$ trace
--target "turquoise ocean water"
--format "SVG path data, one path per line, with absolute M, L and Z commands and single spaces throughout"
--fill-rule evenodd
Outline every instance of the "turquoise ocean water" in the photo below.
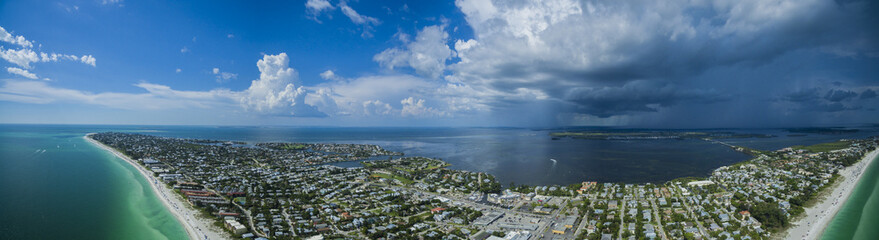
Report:
M 86 142 L 82 137 L 85 132 L 3 131 L 0 135 L 0 201 L 0 239 L 187 239 L 185 231 L 179 223 L 153 194 L 147 182 L 131 166 L 107 152 Z
M 879 239 L 879 162 L 876 158 L 867 168 L 864 174 L 858 182 L 852 194 L 825 230 L 822 239 L 834 240 L 837 239 Z

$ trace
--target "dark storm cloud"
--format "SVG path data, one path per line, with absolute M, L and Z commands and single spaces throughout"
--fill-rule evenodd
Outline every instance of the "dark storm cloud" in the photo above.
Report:
M 798 103 L 815 101 L 820 98 L 818 91 L 818 89 L 812 88 L 808 89 L 802 90 L 790 93 L 782 97 L 782 99 L 791 102 L 796 102 Z
M 853 98 L 857 96 L 858 94 L 853 91 L 839 90 L 829 90 L 824 97 L 824 99 L 825 99 L 832 102 L 838 102 Z
M 458 52 L 466 53 L 467 59 L 450 67 L 455 77 L 469 84 L 480 85 L 502 92 L 513 92 L 525 88 L 544 92 L 549 98 L 573 104 L 560 110 L 603 117 L 660 112 L 667 108 L 697 103 L 736 105 L 746 95 L 751 99 L 777 99 L 786 102 L 802 104 L 801 108 L 819 112 L 834 112 L 861 109 L 852 102 L 858 94 L 850 90 L 834 90 L 826 92 L 827 86 L 818 86 L 776 97 L 778 91 L 788 92 L 786 87 L 801 80 L 768 70 L 759 71 L 773 73 L 775 77 L 753 75 L 754 69 L 783 66 L 788 68 L 809 70 L 825 66 L 821 61 L 806 63 L 790 58 L 777 62 L 781 57 L 795 53 L 817 58 L 855 57 L 869 60 L 879 52 L 876 3 L 867 1 L 798 0 L 792 1 L 717 1 L 707 4 L 697 4 L 687 1 L 558 1 L 552 7 L 540 1 L 513 2 L 493 1 L 493 11 L 468 8 L 467 0 L 456 2 L 473 28 L 479 45 Z M 750 78 L 736 80 L 750 83 L 747 87 L 724 89 L 720 86 L 734 85 L 703 76 L 707 71 L 730 67 L 737 70 L 731 74 Z M 841 81 L 835 81 L 835 87 L 843 86 Z M 716 107 L 714 111 L 723 111 L 727 108 Z M 853 78 L 863 77 L 857 71 Z
M 796 106 L 794 110 L 798 111 L 817 112 L 831 112 L 850 111 L 863 109 L 863 105 L 869 103 L 862 101 L 854 101 L 858 95 L 855 91 L 848 90 L 830 89 L 821 97 L 821 90 L 816 88 L 811 88 L 803 90 L 791 92 L 779 98 L 780 101 L 792 103 Z M 872 90 L 869 89 L 863 92 L 865 93 Z
M 871 89 L 868 89 L 861 93 L 860 98 L 861 99 L 871 99 L 877 97 L 877 93 Z
M 820 103 L 816 105 L 807 106 L 801 110 L 823 112 L 837 112 L 851 110 L 857 110 L 861 108 L 860 106 L 847 106 L 841 103 L 837 102 L 830 103 Z
M 621 87 L 581 88 L 571 89 L 564 99 L 578 104 L 578 110 L 603 118 L 633 112 L 655 112 L 661 107 L 668 107 L 684 101 L 689 102 L 710 103 L 728 100 L 729 96 L 722 95 L 714 91 L 680 89 L 671 84 L 661 83 L 653 81 L 633 81 Z

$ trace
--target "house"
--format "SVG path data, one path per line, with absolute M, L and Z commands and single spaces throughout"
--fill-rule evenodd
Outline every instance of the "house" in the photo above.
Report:
M 245 227 L 237 221 L 232 219 L 227 219 L 224 221 L 224 225 L 231 231 L 235 234 L 242 234 L 246 232 L 247 228 Z
M 738 213 L 742 216 L 742 220 L 748 219 L 750 216 L 750 212 L 748 211 L 742 211 Z
M 587 191 L 591 188 L 595 186 L 598 183 L 596 182 L 582 182 L 582 184 L 581 188 L 577 190 L 577 191 L 578 194 L 582 194 Z
M 631 217 L 635 217 L 636 216 L 638 212 L 636 208 L 632 208 L 630 209 L 629 210 L 627 214 Z
M 721 222 L 726 222 L 730 220 L 729 217 L 729 215 L 725 214 L 722 214 L 718 215 L 718 217 L 719 218 Z
M 715 223 L 711 223 L 709 227 L 709 230 L 714 231 L 718 231 L 723 229 L 719 226 L 719 225 Z
M 656 235 L 654 226 L 651 224 L 646 224 L 642 227 L 644 228 L 645 237 L 653 239 L 654 238 L 656 238 Z
M 443 212 L 440 214 L 435 214 L 433 217 L 435 221 L 440 222 L 441 222 L 447 218 L 450 214 L 450 212 Z
M 431 213 L 434 214 L 438 213 L 444 210 L 445 210 L 447 209 L 440 207 L 435 208 L 431 209 Z
M 790 209 L 791 206 L 789 202 L 785 201 L 781 201 L 780 203 L 779 201 L 779 207 L 781 207 L 783 209 Z

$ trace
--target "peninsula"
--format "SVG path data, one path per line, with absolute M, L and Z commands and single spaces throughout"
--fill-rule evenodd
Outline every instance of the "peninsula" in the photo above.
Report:
M 831 144 L 762 151 L 733 146 L 737 150 L 754 155 L 753 159 L 716 169 L 705 179 L 685 178 L 658 184 L 631 184 L 584 182 L 561 186 L 510 185 L 505 189 L 492 174 L 448 169 L 448 164 L 439 159 L 409 156 L 385 150 L 378 145 L 318 143 L 242 143 L 157 137 L 146 134 L 111 133 L 90 134 L 85 137 L 135 166 L 153 186 L 156 193 L 185 226 L 191 239 L 240 238 L 296 239 L 305 238 L 398 239 L 549 239 L 553 238 L 580 239 L 767 239 L 780 236 L 815 239 L 851 189 L 859 174 L 876 156 L 879 139 L 850 139 Z M 362 167 L 352 168 L 335 167 L 332 162 L 363 160 Z M 815 211 L 825 211 L 813 218 Z

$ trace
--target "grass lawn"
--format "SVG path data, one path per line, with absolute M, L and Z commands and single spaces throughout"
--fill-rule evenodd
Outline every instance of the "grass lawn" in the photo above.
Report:
M 414 181 L 410 179 L 406 178 L 402 176 L 396 175 L 390 175 L 382 173 L 373 173 L 372 176 L 377 177 L 379 177 L 389 179 L 396 179 L 407 185 L 410 184 L 414 183 Z
M 420 218 L 418 219 L 423 219 L 430 216 L 431 212 L 430 211 L 427 211 L 423 212 L 412 217 Z
M 451 166 L 451 164 L 445 163 L 439 163 L 433 164 L 433 163 L 428 166 L 427 170 L 432 170 L 445 167 Z
M 304 150 L 308 147 L 302 144 L 285 144 L 282 148 L 282 149 L 293 150 Z

